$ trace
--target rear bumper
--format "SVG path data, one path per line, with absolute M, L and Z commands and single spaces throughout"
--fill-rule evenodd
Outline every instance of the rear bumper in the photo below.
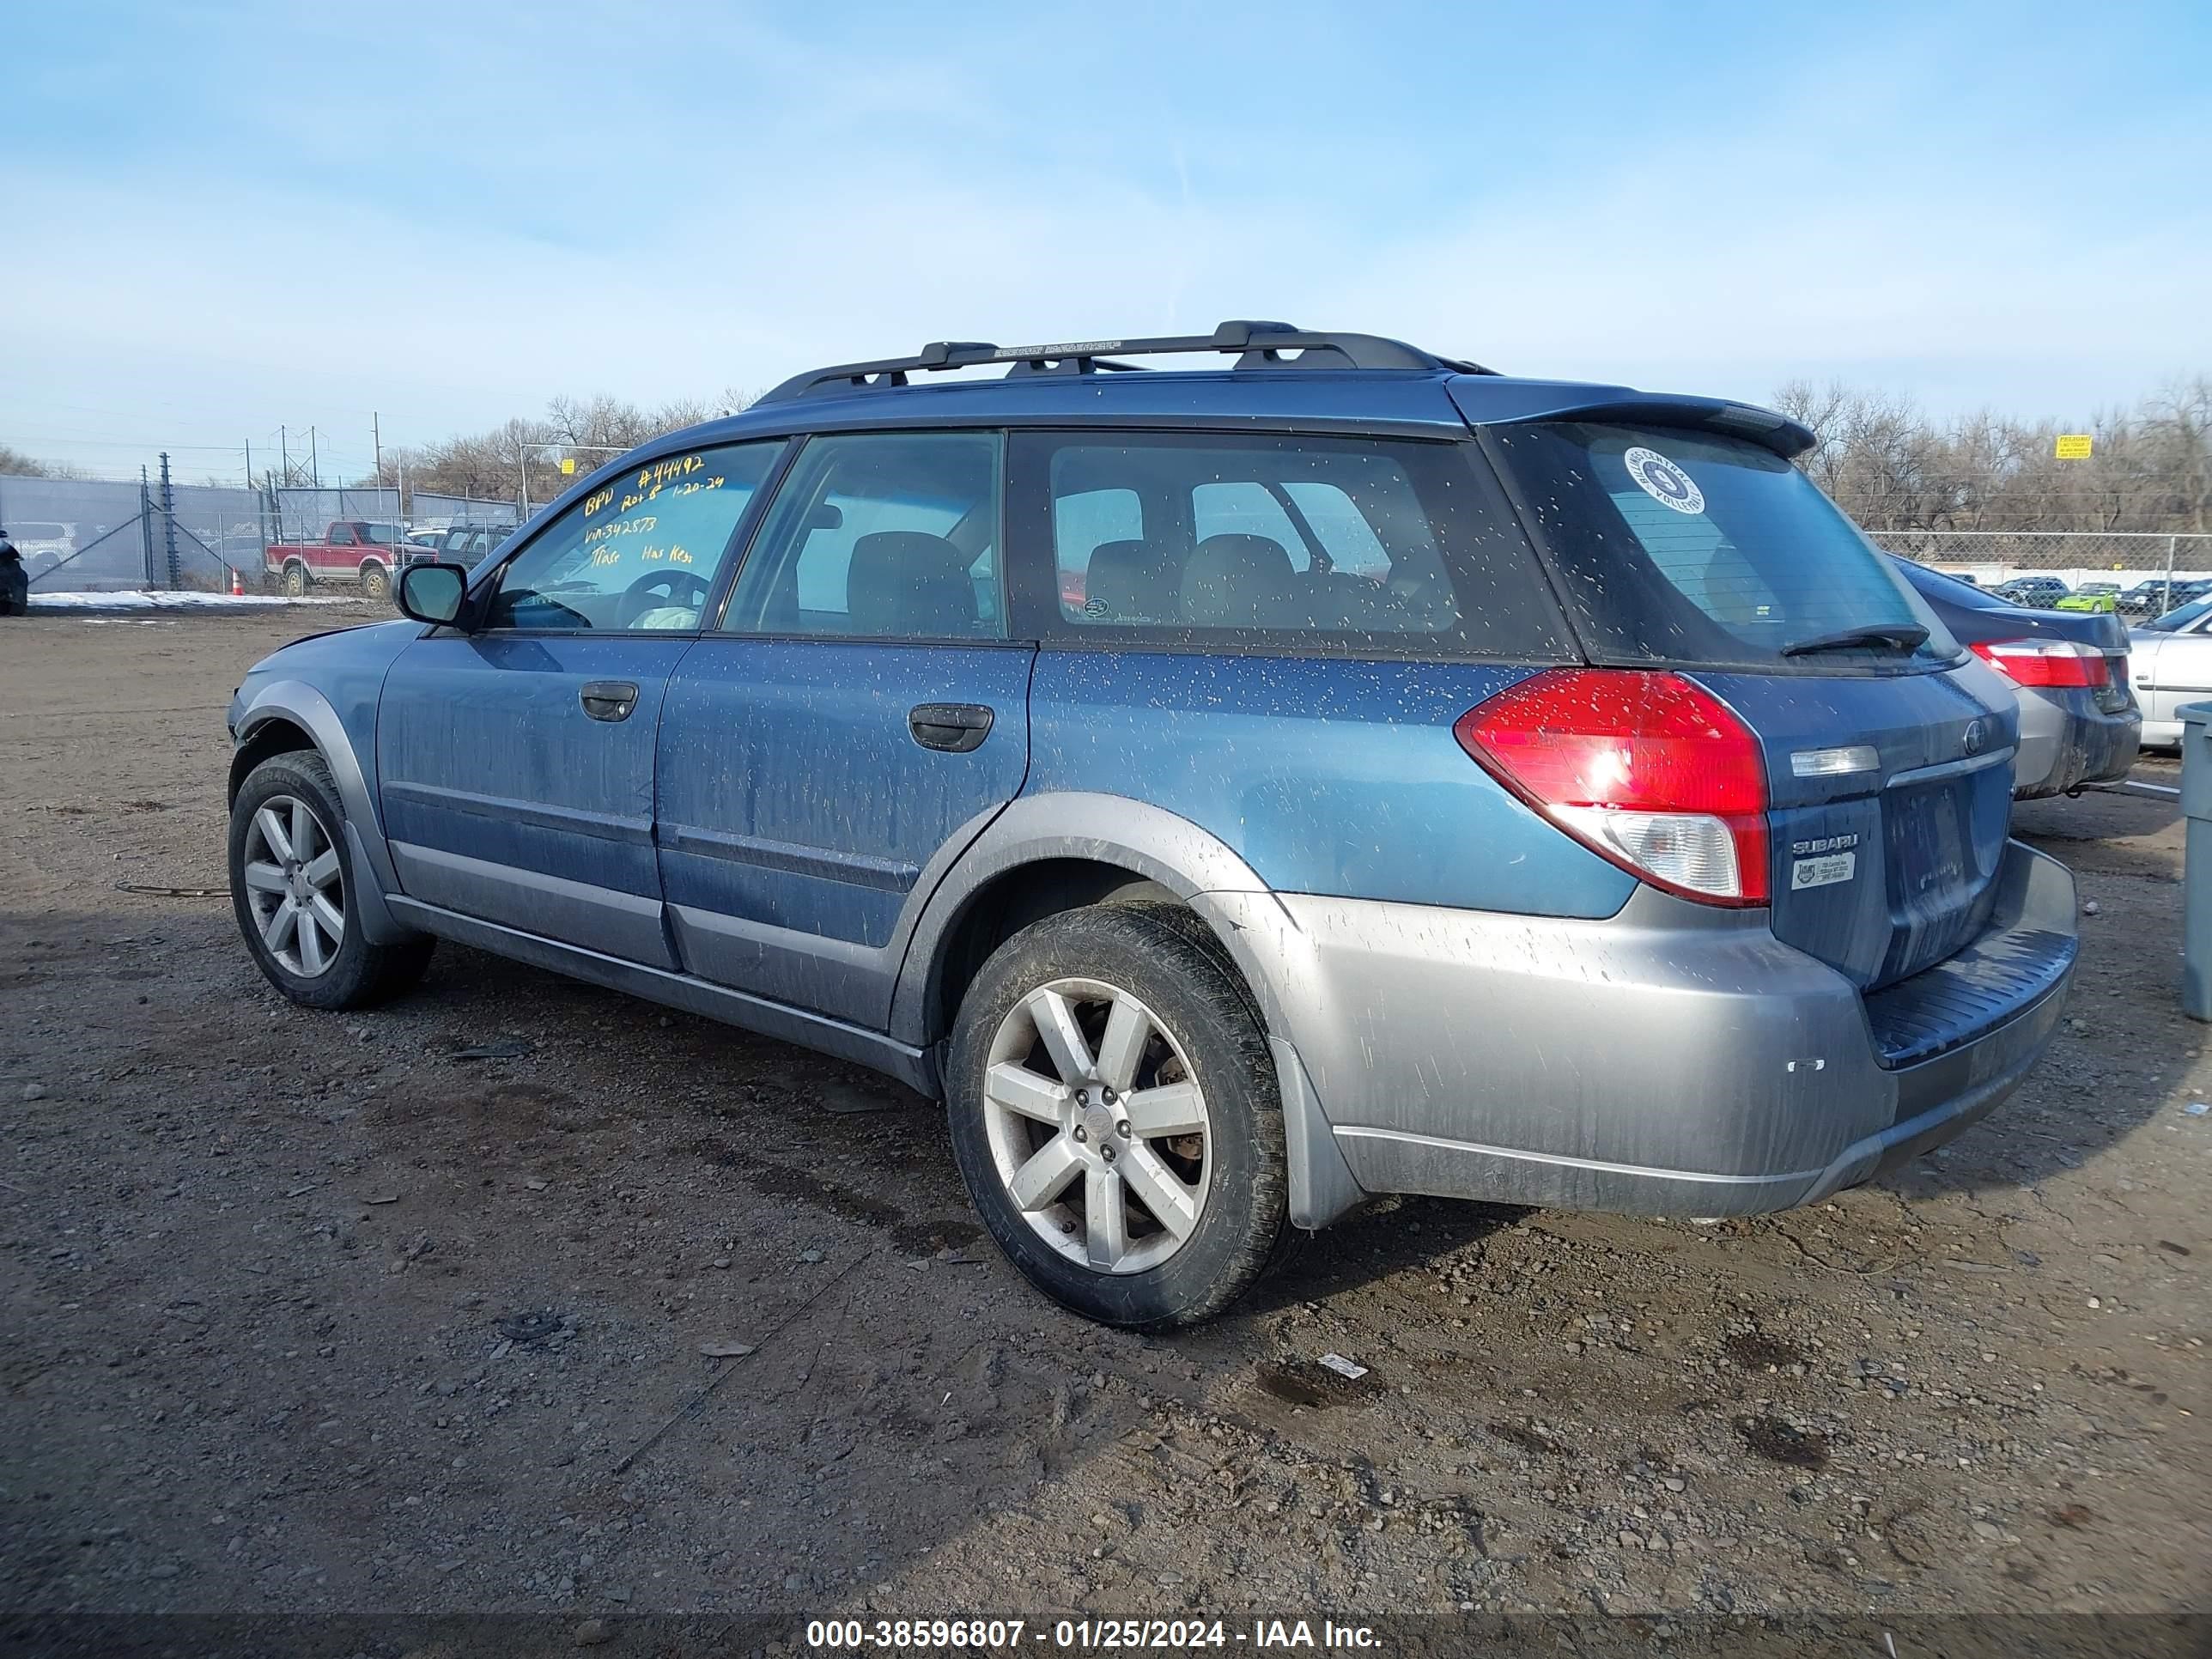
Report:
M 1300 896 L 1200 895 L 1196 902 L 1261 966 L 1273 1028 L 1297 1049 L 1335 1148 L 1358 1188 L 1633 1213 L 1709 1216 L 1770 1212 L 1809 1202 L 1870 1178 L 1956 1135 L 2002 1103 L 2037 1060 L 2059 1018 L 2077 945 L 2073 879 L 2056 860 L 2008 842 L 1990 928 L 1952 960 L 1870 999 L 1826 965 L 1773 939 L 1757 914 L 1711 909 L 1643 889 L 1610 921 L 1565 921 Z
M 2015 798 L 2027 799 L 2058 794 L 2087 783 L 2108 781 L 2124 777 L 2135 761 L 2144 732 L 2139 713 L 2132 708 L 2118 714 L 2096 709 L 2091 691 L 2045 692 L 2024 688 L 2018 692 L 2020 736 L 2015 766 Z

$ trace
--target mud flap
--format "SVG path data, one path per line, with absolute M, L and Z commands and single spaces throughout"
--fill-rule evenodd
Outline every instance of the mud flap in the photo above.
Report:
M 1369 1195 L 1357 1182 L 1340 1152 L 1301 1058 L 1289 1042 L 1279 1036 L 1268 1037 L 1278 1072 L 1289 1168 L 1289 1216 L 1294 1226 L 1317 1231 L 1365 1201 Z

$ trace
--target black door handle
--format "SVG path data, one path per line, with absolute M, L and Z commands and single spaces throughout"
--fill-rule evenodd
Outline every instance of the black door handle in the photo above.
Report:
M 580 701 L 586 714 L 598 721 L 617 722 L 626 720 L 634 709 L 638 697 L 638 686 L 634 683 L 602 681 L 587 683 L 580 688 Z
M 925 703 L 912 708 L 908 719 L 909 730 L 916 743 L 927 749 L 962 754 L 974 750 L 983 743 L 994 723 L 994 711 L 988 706 L 956 703 Z

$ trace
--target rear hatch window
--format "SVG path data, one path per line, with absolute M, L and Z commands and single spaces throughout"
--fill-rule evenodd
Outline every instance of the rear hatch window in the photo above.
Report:
M 1747 441 L 1679 429 L 1565 422 L 1493 428 L 1504 460 L 1556 562 L 1571 615 L 1595 661 L 1758 668 L 1778 672 L 1925 672 L 1956 660 L 1957 642 L 1843 514 L 1786 459 Z
M 1551 423 L 1491 428 L 1505 469 L 1535 526 L 1590 660 L 1613 667 L 1680 669 L 1720 699 L 1759 738 L 1766 776 L 1771 927 L 1775 934 L 1869 989 L 1902 980 L 1952 955 L 1985 926 L 2008 823 L 2017 708 L 1975 671 L 1934 611 L 1829 501 L 1786 460 L 1747 441 L 1659 427 Z

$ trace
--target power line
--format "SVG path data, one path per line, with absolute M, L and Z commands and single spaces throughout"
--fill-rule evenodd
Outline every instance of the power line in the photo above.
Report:
M 86 447 L 143 450 L 155 453 L 165 449 L 173 453 L 182 452 L 237 454 L 240 452 L 241 444 L 216 445 L 177 444 L 162 441 L 137 441 L 124 439 L 98 439 L 42 436 L 0 439 L 12 446 L 21 444 L 50 447 Z

